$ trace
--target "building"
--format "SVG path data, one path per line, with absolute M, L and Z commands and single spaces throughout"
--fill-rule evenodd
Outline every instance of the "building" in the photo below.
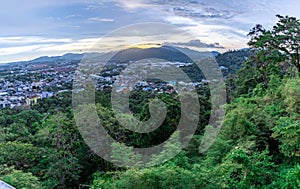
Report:
M 0 180 L 0 189 L 15 189 L 15 188 L 8 184 Z
M 55 94 L 52 92 L 42 92 L 41 98 L 49 98 L 53 96 Z
M 34 97 L 30 97 L 26 98 L 26 105 L 30 106 L 31 105 L 37 104 L 38 100 L 41 99 L 41 96 L 32 96 Z
M 11 108 L 11 102 L 10 102 L 6 100 L 4 101 L 0 101 L 0 108 Z M 1 189 L 1 188 L 0 187 L 0 189 Z

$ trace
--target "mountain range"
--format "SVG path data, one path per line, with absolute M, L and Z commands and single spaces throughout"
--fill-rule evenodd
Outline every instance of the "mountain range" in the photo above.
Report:
M 248 59 L 252 52 L 248 49 L 243 49 L 225 52 L 226 53 L 220 53 L 216 51 L 208 52 L 199 52 L 188 48 L 176 47 L 176 48 L 169 46 L 165 46 L 149 48 L 145 49 L 139 48 L 130 48 L 113 53 L 115 55 L 109 60 L 113 62 L 116 61 L 135 61 L 143 59 L 155 58 L 175 62 L 193 62 L 190 57 L 196 56 L 199 57 L 215 57 L 219 65 L 229 69 L 227 73 L 234 73 L 241 68 L 243 62 Z M 23 65 L 38 64 L 52 64 L 59 63 L 65 61 L 79 63 L 81 59 L 87 56 L 91 55 L 96 57 L 102 53 L 83 53 L 79 54 L 73 53 L 68 53 L 61 56 L 43 56 L 29 61 L 25 61 L 9 63 L 0 65 L 2 67 L 10 67 Z

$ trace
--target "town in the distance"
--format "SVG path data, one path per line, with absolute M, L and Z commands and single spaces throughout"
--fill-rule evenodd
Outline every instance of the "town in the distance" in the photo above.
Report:
M 0 108 L 20 108 L 25 109 L 37 103 L 41 99 L 48 98 L 66 92 L 71 92 L 74 79 L 74 74 L 77 68 L 85 54 L 75 54 L 69 53 L 62 56 L 49 57 L 47 56 L 42 57 L 29 61 L 0 64 Z M 137 82 L 136 89 L 151 91 L 154 93 L 170 93 L 174 92 L 173 86 L 178 85 L 178 84 L 187 86 L 192 85 L 196 87 L 206 84 L 211 81 L 205 79 L 204 74 L 193 74 L 195 71 L 193 64 L 180 59 L 180 57 L 171 61 L 159 62 L 155 65 L 162 67 L 174 66 L 179 67 L 192 76 L 197 75 L 198 78 L 192 78 L 193 82 L 189 83 L 171 80 L 167 82 L 160 82 L 148 80 L 142 80 Z M 210 54 L 215 57 L 225 77 L 239 69 L 243 61 L 249 57 L 251 53 L 248 49 L 244 49 L 236 51 L 230 51 L 222 54 L 215 52 Z M 103 90 L 108 87 L 112 87 L 114 81 L 119 80 L 120 72 L 131 62 L 128 60 L 116 60 L 115 62 L 111 62 L 109 67 L 105 69 L 102 73 L 96 76 L 98 81 L 96 87 L 97 90 Z M 120 86 L 117 90 L 127 90 L 127 88 Z M 232 64 L 233 60 L 232 61 L 233 56 L 235 64 Z

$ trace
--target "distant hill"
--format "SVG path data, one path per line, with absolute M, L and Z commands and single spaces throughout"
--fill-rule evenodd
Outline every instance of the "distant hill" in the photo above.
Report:
M 215 51 L 210 52 L 212 55 L 216 57 L 217 56 L 221 54 L 222 53 Z
M 29 63 L 36 63 L 49 62 L 65 60 L 81 60 L 83 58 L 84 54 L 79 54 L 70 53 L 60 56 L 44 56 L 37 58 L 33 60 L 27 61 Z
M 149 48 L 145 49 L 137 48 L 131 48 L 123 50 L 119 52 L 111 58 L 111 62 L 118 61 L 122 62 L 127 61 L 135 61 L 145 59 L 154 58 L 166 60 L 172 62 L 177 62 L 190 63 L 194 61 L 190 58 L 196 55 L 198 55 L 196 56 L 202 58 L 206 57 L 214 55 L 209 52 L 200 52 L 192 50 L 187 48 L 183 48 L 167 46 L 160 46 L 162 47 Z
M 213 57 L 217 53 L 204 52 L 200 52 L 192 50 L 188 48 L 174 47 L 165 45 L 165 46 L 144 49 L 138 48 L 131 48 L 123 50 L 119 52 L 112 57 L 110 61 L 111 63 L 120 62 L 136 61 L 153 58 L 160 59 L 171 62 L 193 63 L 195 61 L 199 61 L 208 57 Z M 192 65 L 187 64 L 187 66 L 183 67 L 182 66 L 182 70 L 189 76 L 191 80 L 195 82 L 199 82 L 206 77 L 204 75 L 200 69 L 196 64 L 190 64 Z
M 166 60 L 170 61 L 187 62 L 192 62 L 190 58 L 186 55 L 191 55 L 191 56 L 195 55 L 203 57 L 212 56 L 216 56 L 221 53 L 215 51 L 211 52 L 200 52 L 192 50 L 188 48 L 176 47 L 176 48 L 169 46 L 161 46 L 163 47 L 143 49 L 139 48 L 131 48 L 120 51 L 110 60 L 113 61 L 127 61 L 131 60 L 133 61 L 141 59 L 152 58 L 157 58 Z M 58 62 L 66 60 L 76 60 L 80 61 L 87 53 L 78 54 L 74 53 L 68 53 L 61 56 L 43 56 L 32 60 L 26 61 L 15 62 L 3 64 L 1 66 L 5 65 L 10 66 L 41 63 L 45 63 Z M 96 57 L 99 53 L 88 53 Z
M 139 48 L 131 48 L 123 50 L 118 52 L 111 58 L 110 62 L 118 62 L 135 61 L 145 59 L 154 58 L 161 59 L 173 62 L 180 62 L 189 63 L 193 62 L 190 57 L 204 58 L 207 57 L 215 57 L 225 76 L 236 73 L 242 66 L 243 62 L 247 60 L 251 54 L 251 52 L 248 48 L 220 53 L 216 51 L 210 52 L 200 52 L 187 48 L 177 47 L 173 47 L 165 45 L 160 47 L 143 49 Z M 27 66 L 31 64 L 50 64 L 54 65 L 63 61 L 71 61 L 77 63 L 87 54 L 81 54 L 69 53 L 61 56 L 45 56 L 37 58 L 33 60 L 4 64 L 0 65 L 2 70 L 6 70 L 12 68 L 16 66 Z M 89 56 L 97 58 L 101 53 L 89 53 Z M 197 66 L 193 66 L 189 68 L 188 67 L 188 71 L 194 70 Z M 200 71 L 198 69 L 194 75 Z
M 27 66 L 31 64 L 37 64 L 41 63 L 46 64 L 58 63 L 64 61 L 78 61 L 78 62 L 83 58 L 84 54 L 85 53 L 80 54 L 72 53 L 68 53 L 61 56 L 43 56 L 32 60 L 26 61 L 13 62 L 9 63 L 0 64 L 0 67 L 3 68 L 12 68 L 16 66 Z
M 250 49 L 246 48 L 239 50 L 230 51 L 220 54 L 216 56 L 216 61 L 218 62 L 219 66 L 221 66 L 224 68 L 223 72 L 225 75 L 232 74 L 236 73 L 238 70 L 242 68 L 242 64 L 251 56 L 251 52 Z M 227 70 L 227 71 L 225 70 L 226 68 Z

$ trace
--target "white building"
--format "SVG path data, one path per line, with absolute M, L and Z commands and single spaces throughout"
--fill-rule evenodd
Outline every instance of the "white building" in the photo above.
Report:
M 8 184 L 0 180 L 0 189 L 15 189 L 15 188 Z

